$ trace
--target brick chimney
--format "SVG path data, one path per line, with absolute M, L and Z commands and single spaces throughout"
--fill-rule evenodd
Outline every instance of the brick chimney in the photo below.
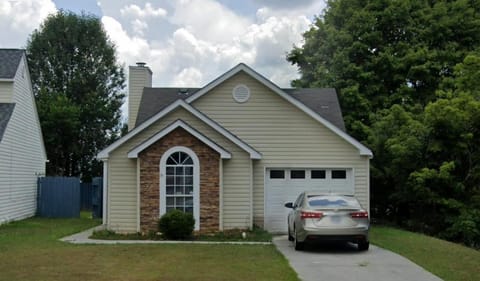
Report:
M 144 87 L 152 87 L 152 72 L 148 66 L 143 62 L 137 62 L 135 66 L 129 66 L 128 97 L 128 131 L 132 130 L 135 126 L 136 120 L 141 99 Z

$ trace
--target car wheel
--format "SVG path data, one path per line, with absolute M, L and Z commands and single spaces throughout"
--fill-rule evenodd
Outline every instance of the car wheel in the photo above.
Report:
M 294 227 L 294 246 L 295 250 L 300 251 L 304 249 L 305 242 L 300 242 L 298 241 L 297 236 L 296 230 Z
M 367 251 L 369 248 L 369 242 L 363 241 L 364 242 L 359 242 L 358 245 L 358 250 L 361 251 Z
M 288 234 L 288 241 L 294 241 L 294 238 L 291 234 L 289 226 L 287 224 Z

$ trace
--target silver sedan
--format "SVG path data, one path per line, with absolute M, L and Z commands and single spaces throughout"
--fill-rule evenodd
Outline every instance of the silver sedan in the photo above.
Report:
M 288 236 L 289 240 L 294 242 L 296 250 L 303 250 L 305 242 L 326 241 L 349 241 L 357 244 L 360 251 L 368 250 L 369 246 L 369 218 L 368 213 L 360 204 L 357 199 L 352 196 L 319 193 L 313 192 L 304 192 L 300 194 L 295 202 L 286 203 L 285 207 L 293 209 L 288 216 Z

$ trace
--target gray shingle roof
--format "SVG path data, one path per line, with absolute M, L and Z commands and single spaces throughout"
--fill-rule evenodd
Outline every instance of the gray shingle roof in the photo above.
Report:
M 0 103 L 0 143 L 3 138 L 4 133 L 7 127 L 9 121 L 14 109 L 15 105 L 14 103 Z
M 303 89 L 283 89 L 283 91 L 287 93 L 301 102 L 309 108 L 334 125 L 340 129 L 345 132 L 345 128 L 344 121 L 341 109 L 335 89 L 331 88 L 307 88 Z
M 201 88 L 153 88 L 145 87 L 142 96 L 140 104 L 136 121 L 135 127 L 142 123 L 173 102 L 178 99 L 185 99 L 200 89 Z
M 0 78 L 3 79 L 9 79 L 14 77 L 21 59 L 24 53 L 24 50 L 20 49 L 0 49 Z
M 344 121 L 336 93 L 335 89 L 331 88 L 310 88 L 308 89 L 281 89 L 286 93 L 298 100 L 325 119 L 343 131 L 345 131 Z M 201 88 L 153 88 L 145 87 L 143 91 L 135 126 L 139 125 L 154 115 L 173 102 L 178 99 L 186 99 Z

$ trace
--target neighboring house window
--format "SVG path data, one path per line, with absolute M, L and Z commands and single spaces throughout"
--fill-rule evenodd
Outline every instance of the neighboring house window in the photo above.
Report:
M 187 147 L 175 147 L 165 152 L 161 159 L 160 172 L 161 176 L 160 185 L 160 216 L 171 210 L 176 209 L 193 214 L 196 222 L 196 229 L 199 229 L 199 161 L 195 153 Z

